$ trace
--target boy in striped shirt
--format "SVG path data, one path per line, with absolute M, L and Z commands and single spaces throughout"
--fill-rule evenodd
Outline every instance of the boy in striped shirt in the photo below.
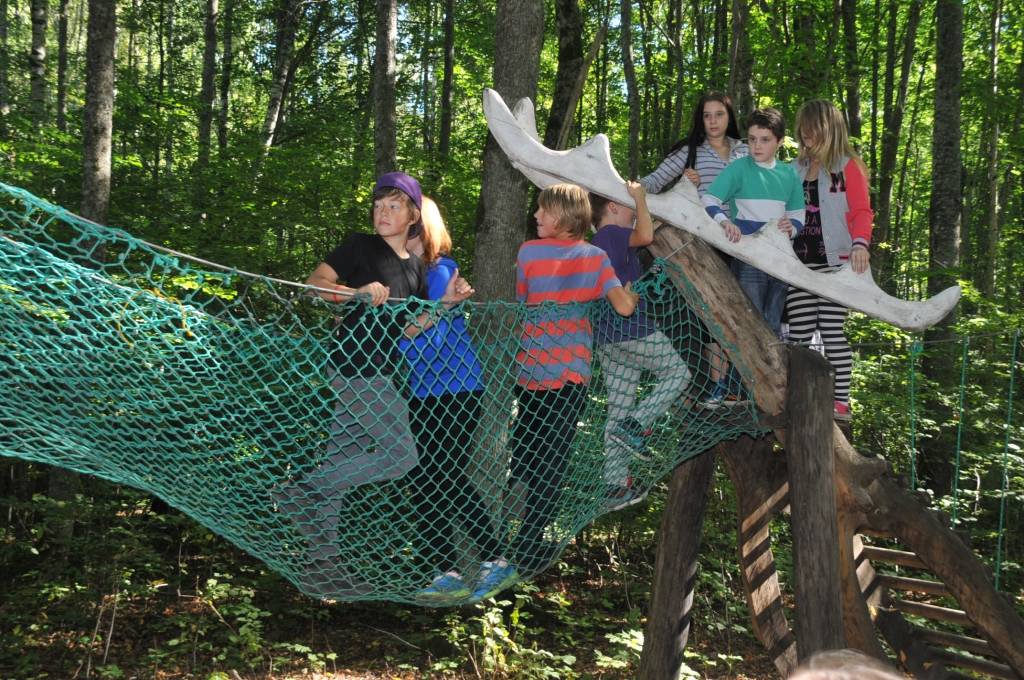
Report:
M 606 297 L 618 314 L 630 317 L 636 308 L 637 295 L 622 286 L 604 250 L 583 241 L 592 217 L 587 190 L 572 184 L 556 184 L 540 192 L 536 216 L 539 238 L 522 244 L 517 257 L 516 299 L 528 304 L 517 359 L 519 366 L 517 381 L 518 415 L 512 429 L 511 475 L 526 486 L 526 513 L 516 539 L 517 558 L 521 572 L 538 571 L 556 555 L 542 542 L 543 530 L 553 517 L 564 478 L 577 422 L 584 407 L 590 378 L 593 333 L 586 306 L 581 304 Z

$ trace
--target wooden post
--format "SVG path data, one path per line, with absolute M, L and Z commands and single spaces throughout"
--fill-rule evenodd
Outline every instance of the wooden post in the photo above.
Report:
M 798 656 L 802 661 L 817 651 L 846 647 L 843 625 L 839 540 L 836 506 L 835 465 L 833 450 L 833 372 L 828 361 L 818 353 L 806 348 L 790 347 L 787 407 L 789 422 L 785 445 L 790 481 L 791 515 L 794 550 L 794 588 L 796 600 L 796 626 Z
M 679 465 L 672 475 L 668 500 L 662 514 L 651 601 L 638 676 L 639 680 L 661 680 L 678 677 L 689 632 L 703 521 L 715 465 L 715 451 L 710 450 Z

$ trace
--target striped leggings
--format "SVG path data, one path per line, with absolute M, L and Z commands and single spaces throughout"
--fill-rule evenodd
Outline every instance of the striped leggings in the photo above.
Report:
M 810 345 L 816 330 L 820 335 L 825 354 L 835 372 L 834 400 L 847 404 L 849 397 L 852 362 L 852 352 L 844 333 L 844 324 L 848 311 L 845 307 L 805 291 L 790 286 L 786 302 L 790 339 L 796 343 Z M 838 269 L 827 264 L 808 264 L 809 268 L 815 271 L 834 271 Z

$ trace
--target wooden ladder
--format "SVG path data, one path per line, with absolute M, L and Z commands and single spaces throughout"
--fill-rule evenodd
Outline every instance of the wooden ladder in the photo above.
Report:
M 929 599 L 952 598 L 946 586 L 935 577 L 915 553 L 868 544 L 859 535 L 854 537 L 854 557 L 861 590 L 876 628 L 905 667 L 929 677 L 958 677 L 950 669 L 961 669 L 1001 679 L 1017 680 L 1017 676 L 1010 667 L 1001 661 L 987 640 L 982 638 L 974 624 L 962 609 L 922 600 L 921 595 Z M 909 621 L 907 617 L 942 624 L 955 628 L 956 632 Z M 876 534 L 876 538 L 893 538 Z
M 962 678 L 965 671 L 1014 680 L 1022 680 L 1007 658 L 1000 658 L 992 637 L 1001 635 L 1003 646 L 1019 656 L 1024 640 L 1020 618 L 982 575 L 984 568 L 943 520 L 893 483 L 886 483 L 884 489 L 875 489 L 873 516 L 848 511 L 848 504 L 840 502 L 840 562 L 843 573 L 843 613 L 848 645 L 880 658 L 888 657 L 883 640 L 895 655 L 894 661 L 919 679 Z M 771 521 L 789 510 L 790 487 L 785 455 L 773 451 L 770 440 L 742 438 L 735 445 L 718 447 L 737 492 L 739 560 L 754 632 L 782 676 L 787 677 L 797 665 L 797 641 L 790 624 L 792 612 L 783 596 L 772 548 Z M 944 555 L 958 553 L 958 563 L 973 570 L 972 588 L 966 590 L 967 604 L 952 596 L 953 589 L 926 566 L 926 561 L 911 551 L 867 544 L 864 540 L 893 539 L 897 533 L 885 530 L 879 518 L 907 518 L 913 515 L 918 519 L 911 528 L 919 533 L 915 540 Z M 976 625 L 966 611 L 972 611 L 988 628 Z M 940 621 L 946 629 L 931 626 Z

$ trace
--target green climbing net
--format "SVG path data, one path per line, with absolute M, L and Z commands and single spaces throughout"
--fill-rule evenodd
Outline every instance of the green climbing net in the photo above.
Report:
M 638 499 L 677 464 L 724 439 L 763 431 L 749 402 L 708 407 L 710 362 L 720 350 L 693 310 L 702 304 L 680 273 L 661 261 L 637 284 L 647 315 L 670 342 L 671 354 L 646 357 L 653 368 L 677 367 L 660 378 L 594 352 L 590 385 L 570 398 L 534 403 L 517 386 L 522 329 L 569 313 L 585 315 L 595 328 L 618 328 L 619 320 L 604 301 L 571 308 L 504 303 L 466 303 L 450 311 L 424 301 L 396 301 L 373 309 L 357 300 L 327 302 L 304 286 L 230 270 L 151 245 L 124 232 L 91 223 L 22 190 L 0 183 L 0 392 L 0 454 L 64 467 L 149 491 L 258 558 L 313 597 L 347 600 L 378 599 L 448 606 L 474 600 L 544 570 L 579 530 L 600 515 Z M 424 313 L 437 321 L 411 341 L 396 341 L 393 329 Z M 431 384 L 429 363 L 446 373 Z

